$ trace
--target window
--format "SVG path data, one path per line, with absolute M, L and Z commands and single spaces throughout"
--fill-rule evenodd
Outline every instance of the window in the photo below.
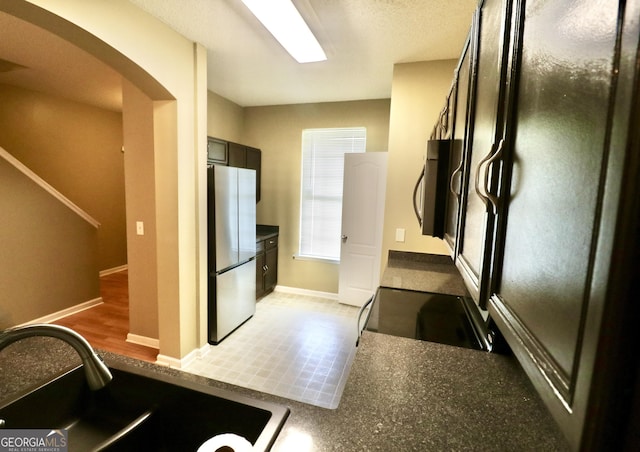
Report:
M 299 257 L 324 259 L 338 261 L 340 256 L 340 249 L 344 153 L 365 152 L 366 144 L 366 127 L 353 128 L 307 129 L 302 131 L 302 164 Z

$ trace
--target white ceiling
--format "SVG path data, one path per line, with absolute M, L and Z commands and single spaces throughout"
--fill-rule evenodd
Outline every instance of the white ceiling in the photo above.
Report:
M 203 44 L 208 50 L 208 89 L 242 106 L 252 106 L 383 98 L 390 98 L 393 64 L 400 63 L 457 58 L 466 37 L 477 0 L 293 0 L 326 52 L 329 59 L 324 62 L 301 64 L 295 62 L 251 14 L 240 0 L 129 0 L 134 4 L 164 22 L 189 39 Z M 119 75 L 81 50 L 42 30 L 0 12 L 0 58 L 27 67 L 7 71 L 0 59 L 0 82 L 57 94 L 76 100 L 117 110 L 121 101 Z

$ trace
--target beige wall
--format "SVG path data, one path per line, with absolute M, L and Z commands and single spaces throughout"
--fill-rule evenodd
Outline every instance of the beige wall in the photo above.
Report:
M 363 126 L 367 128 L 367 151 L 386 151 L 388 143 L 389 99 L 378 100 L 244 108 L 244 126 L 241 143 L 262 149 L 262 187 L 261 200 L 257 206 L 257 223 L 280 226 L 278 284 L 322 292 L 338 293 L 338 265 L 309 260 L 296 260 L 291 257 L 298 252 L 301 155 L 301 137 L 303 129 L 313 128 Z
M 389 150 L 385 216 L 382 257 L 382 271 L 386 265 L 389 250 L 397 250 L 441 254 L 448 254 L 448 249 L 442 240 L 421 235 L 412 204 L 413 189 L 423 163 L 427 140 L 443 106 L 453 78 L 456 60 L 395 64 L 391 100 L 327 103 L 243 108 L 244 115 L 237 113 L 240 107 L 216 95 L 209 94 L 209 134 L 215 136 L 221 130 L 242 130 L 240 142 L 262 149 L 262 199 L 257 206 L 258 223 L 280 225 L 278 284 L 288 286 L 336 294 L 338 287 L 338 265 L 302 260 L 295 260 L 291 257 L 297 253 L 299 212 L 301 132 L 304 128 L 367 125 L 367 151 Z M 406 231 L 404 243 L 395 242 L 396 228 L 402 228 Z M 212 111 L 225 121 L 212 121 Z
M 157 273 L 153 270 L 157 267 L 156 242 L 156 217 L 155 190 L 153 101 L 129 82 L 123 81 L 123 108 L 122 115 L 124 122 L 123 132 L 126 191 L 127 224 L 129 273 L 128 284 L 129 298 L 134 301 L 129 308 L 129 334 L 158 339 Z M 138 221 L 143 222 L 144 235 L 137 235 L 136 226 Z
M 213 92 L 208 91 L 207 114 L 207 135 L 229 141 L 242 143 L 242 133 L 244 122 L 244 109 L 233 102 Z
M 97 235 L 96 228 L 27 177 L 0 156 L 0 236 L 2 240 L 0 248 L 0 329 L 44 317 L 86 302 L 100 300 L 97 261 Z
M 388 250 L 412 251 L 439 254 L 448 254 L 448 249 L 442 240 L 421 235 L 419 226 L 413 210 L 412 195 L 415 184 L 424 161 L 427 140 L 442 108 L 451 85 L 457 60 L 442 60 L 438 61 L 398 64 L 394 65 L 389 132 L 389 147 L 388 170 L 383 245 L 382 268 L 386 266 Z M 396 228 L 402 228 L 406 230 L 405 243 L 395 242 Z
M 83 0 L 16 0 L 0 4 L 0 9 L 55 32 L 113 66 L 154 101 L 154 147 L 157 253 L 157 276 L 158 320 L 161 358 L 180 359 L 203 344 L 205 321 L 202 314 L 206 300 L 206 247 L 205 214 L 206 138 L 207 128 L 206 53 L 203 48 L 187 40 L 159 21 L 144 13 L 125 0 L 113 0 L 109 2 L 87 2 Z M 337 292 L 337 271 L 335 266 L 314 262 L 292 261 L 291 256 L 297 249 L 297 215 L 299 199 L 299 155 L 301 129 L 308 127 L 330 127 L 364 125 L 370 130 L 369 150 L 386 150 L 389 136 L 389 100 L 312 105 L 250 108 L 244 111 L 244 130 L 240 141 L 263 149 L 263 194 L 271 201 L 258 204 L 258 222 L 280 224 L 284 242 L 280 252 L 284 280 L 282 284 L 330 292 Z M 444 99 L 445 88 L 441 94 L 436 85 L 439 80 L 446 85 L 452 77 L 436 62 L 419 84 L 432 94 L 439 93 L 433 107 L 436 113 Z M 387 194 L 386 231 L 395 230 L 395 210 L 390 207 L 390 199 L 404 199 L 406 192 Z M 398 177 L 406 179 L 409 171 L 403 171 L 397 160 L 390 169 L 391 188 Z M 398 81 L 405 78 L 403 69 L 397 68 L 394 78 L 394 91 L 399 90 Z M 435 119 L 435 114 L 417 125 L 428 130 Z M 398 153 L 403 140 L 394 140 L 394 148 Z M 391 128 L 402 126 L 400 120 L 394 120 Z M 412 117 L 405 130 L 418 122 Z M 421 91 L 417 90 L 410 95 L 417 99 Z M 420 149 L 424 148 L 426 136 L 421 139 Z M 410 227 L 406 226 L 412 241 Z
M 0 84 L 0 145 L 20 161 L 94 218 L 102 225 L 98 230 L 98 269 L 105 270 L 127 264 L 125 223 L 124 172 L 122 148 L 122 117 L 120 113 L 106 110 L 16 87 Z M 0 269 L 7 263 L 0 261 Z
M 331 293 L 338 291 L 338 265 L 293 259 L 298 247 L 301 133 L 304 128 L 367 125 L 367 151 L 389 150 L 385 216 L 382 258 L 382 271 L 385 267 L 389 250 L 398 250 L 442 254 L 449 254 L 443 240 L 421 236 L 411 200 L 413 189 L 423 163 L 426 141 L 443 106 L 453 78 L 456 60 L 439 61 L 399 64 L 395 66 L 391 100 L 328 103 L 243 108 L 213 93 L 209 93 L 209 111 L 208 134 L 222 138 L 225 130 L 241 131 L 239 139 L 230 139 L 262 149 L 262 199 L 257 206 L 257 223 L 279 225 L 281 233 L 279 244 L 279 285 Z M 395 242 L 395 228 L 404 228 L 406 232 L 405 243 Z
M 202 345 L 202 331 L 206 326 L 201 315 L 201 303 L 206 303 L 206 285 L 202 280 L 206 272 L 206 254 L 199 250 L 206 247 L 206 232 L 202 227 L 205 202 L 203 185 L 206 174 L 206 53 L 202 47 L 190 41 L 125 0 L 112 0 L 108 2 L 87 2 L 83 0 L 16 0 L 0 4 L 0 9 L 56 33 L 111 65 L 154 101 L 154 166 L 155 178 L 157 267 L 148 270 L 157 273 L 158 328 L 160 343 L 160 359 L 169 364 L 181 365 L 177 361 Z

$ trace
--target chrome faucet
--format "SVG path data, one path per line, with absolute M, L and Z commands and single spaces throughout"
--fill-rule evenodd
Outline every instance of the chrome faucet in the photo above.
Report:
M 15 342 L 28 337 L 45 336 L 57 338 L 66 342 L 74 348 L 81 357 L 88 385 L 90 389 L 95 390 L 101 389 L 112 380 L 112 376 L 107 366 L 95 352 L 86 339 L 76 332 L 71 329 L 61 326 L 49 324 L 32 324 L 8 329 L 0 332 L 0 350 Z

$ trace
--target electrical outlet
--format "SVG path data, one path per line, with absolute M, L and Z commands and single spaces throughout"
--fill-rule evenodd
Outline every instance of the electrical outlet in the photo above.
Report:
M 136 231 L 137 235 L 144 235 L 144 223 L 141 221 L 137 221 L 136 224 Z
M 397 228 L 396 231 L 395 238 L 396 242 L 405 242 L 405 229 L 403 228 Z

